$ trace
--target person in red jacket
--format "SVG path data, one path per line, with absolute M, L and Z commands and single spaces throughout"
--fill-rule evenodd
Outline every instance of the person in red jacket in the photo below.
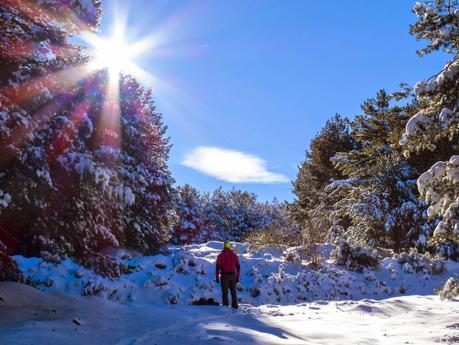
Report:
M 238 257 L 231 249 L 231 244 L 229 241 L 225 241 L 224 248 L 218 256 L 216 263 L 216 282 L 220 284 L 220 274 L 221 276 L 221 285 L 222 293 L 223 305 L 227 306 L 229 305 L 228 296 L 228 287 L 231 292 L 231 296 L 232 302 L 231 306 L 236 309 L 238 308 L 237 298 L 236 293 L 236 285 L 239 281 L 240 277 L 240 265 Z

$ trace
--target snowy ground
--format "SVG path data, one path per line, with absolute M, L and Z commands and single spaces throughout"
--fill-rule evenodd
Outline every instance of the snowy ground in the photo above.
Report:
M 247 244 L 235 244 L 241 263 L 241 281 L 238 285 L 240 303 L 251 304 L 257 306 L 267 304 L 289 305 L 320 300 L 341 300 L 380 299 L 406 295 L 432 295 L 436 289 L 442 287 L 448 277 L 459 277 L 459 262 L 446 262 L 447 271 L 441 274 L 433 274 L 430 263 L 416 263 L 400 262 L 394 258 L 384 258 L 378 270 L 365 269 L 362 273 L 351 272 L 327 259 L 319 270 L 311 269 L 306 262 L 294 263 L 286 262 L 284 253 L 274 248 L 259 250 L 250 250 Z M 171 248 L 171 252 L 167 255 L 127 258 L 122 261 L 136 268 L 131 274 L 124 275 L 114 281 L 97 275 L 69 260 L 63 261 L 57 265 L 45 262 L 37 258 L 14 257 L 26 277 L 32 280 L 38 289 L 48 292 L 59 292 L 76 295 L 94 295 L 115 301 L 126 303 L 164 303 L 189 304 L 204 299 L 212 299 L 220 300 L 220 288 L 215 282 L 215 260 L 223 245 L 221 242 L 210 242 L 203 244 Z M 326 260 L 331 248 L 323 247 L 324 255 Z
M 166 344 L 330 344 L 455 344 L 459 343 L 459 301 L 446 302 L 440 301 L 437 296 L 407 296 L 377 301 L 373 300 L 331 302 L 320 301 L 287 306 L 273 305 L 254 306 L 244 305 L 238 312 L 226 307 L 135 303 L 126 304 L 116 303 L 97 297 L 85 297 L 57 294 L 47 294 L 25 285 L 3 282 L 0 286 L 0 343 L 12 345 L 34 344 L 38 345 L 93 344 L 141 345 Z
M 244 244 L 236 244 L 242 267 L 241 281 L 238 286 L 241 308 L 237 311 L 227 307 L 191 304 L 197 301 L 211 298 L 220 301 L 220 288 L 214 281 L 215 259 L 222 247 L 221 242 L 209 242 L 205 244 L 171 248 L 170 254 L 145 257 L 126 257 L 126 252 L 118 252 L 125 263 L 135 267 L 134 271 L 115 280 L 99 276 L 69 260 L 65 260 L 56 265 L 34 258 L 15 257 L 27 280 L 37 288 L 6 282 L 0 283 L 0 344 L 36 345 L 97 344 L 138 345 L 169 344 L 321 344 L 459 344 L 459 301 L 440 301 L 433 291 L 443 285 L 448 277 L 459 277 L 459 262 L 445 262 L 446 271 L 436 275 L 438 261 L 385 258 L 377 270 L 365 269 L 362 273 L 350 272 L 327 258 L 331 248 L 323 247 L 324 261 L 319 271 L 312 269 L 306 261 L 286 262 L 284 252 L 275 249 L 253 250 Z

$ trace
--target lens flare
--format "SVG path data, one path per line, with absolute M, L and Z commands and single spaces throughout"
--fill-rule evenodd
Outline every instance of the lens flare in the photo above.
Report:
M 153 46 L 153 42 L 149 39 L 143 39 L 136 42 L 130 42 L 126 41 L 125 26 L 124 22 L 119 20 L 115 23 L 113 32 L 110 36 L 104 37 L 91 33 L 86 33 L 81 38 L 90 45 L 93 50 L 93 56 L 88 66 L 90 70 L 94 70 L 107 69 L 111 82 L 117 82 L 120 73 L 130 74 L 143 80 L 148 73 L 139 66 L 136 61 L 140 56 Z
M 93 67 L 96 69 L 108 68 L 109 72 L 111 76 L 116 76 L 122 71 L 129 72 L 130 66 L 133 62 L 134 56 L 130 51 L 129 47 L 126 43 L 122 41 L 122 38 L 113 37 L 106 39 L 101 39 L 97 47 L 96 53 L 96 57 L 93 63 Z

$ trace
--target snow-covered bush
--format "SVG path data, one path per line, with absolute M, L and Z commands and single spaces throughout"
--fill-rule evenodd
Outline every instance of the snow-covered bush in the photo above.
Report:
M 372 252 L 370 250 L 360 246 L 353 247 L 350 243 L 343 240 L 340 240 L 333 253 L 332 252 L 332 257 L 338 266 L 339 265 L 344 266 L 351 271 L 362 272 L 364 268 L 377 269 L 379 265 L 379 261 L 377 256 Z
M 81 261 L 85 267 L 91 267 L 95 273 L 108 277 L 113 278 L 117 278 L 124 274 L 129 274 L 135 270 L 135 266 L 124 263 L 117 259 L 109 256 L 100 254 L 95 252 L 94 254 L 85 258 L 84 257 Z
M 285 261 L 301 265 L 303 263 L 303 259 L 306 262 L 308 267 L 317 270 L 321 268 L 324 262 L 324 253 L 321 252 L 321 246 L 317 244 L 309 244 L 301 246 L 291 247 L 285 250 L 284 254 L 285 258 Z
M 12 260 L 8 253 L 7 248 L 0 240 L 0 282 L 5 280 L 10 281 L 18 281 L 22 280 L 22 276 L 21 272 L 18 268 L 18 266 L 16 262 Z
M 438 292 L 439 295 L 442 300 L 452 300 L 457 297 L 459 296 L 459 286 L 458 281 L 454 278 L 452 277 L 448 279 L 443 287 L 444 288 L 439 289 Z
M 418 253 L 417 249 L 413 249 L 409 252 L 403 252 L 394 254 L 393 258 L 397 260 L 401 265 L 409 264 L 405 267 L 408 267 L 415 272 L 422 272 L 425 274 L 443 274 L 446 270 L 445 264 L 443 260 L 436 258 L 432 258 L 429 253 Z
M 317 270 L 321 268 L 324 263 L 325 259 L 324 257 L 325 253 L 321 250 L 320 246 L 316 244 L 309 244 L 305 246 L 305 253 L 307 262 L 309 267 L 315 270 Z
M 94 295 L 104 298 L 125 303 L 135 301 L 143 303 L 211 304 L 216 301 L 221 302 L 220 286 L 215 283 L 215 261 L 223 245 L 221 242 L 210 242 L 203 244 L 193 244 L 181 247 L 171 246 L 169 253 L 119 260 L 122 264 L 136 266 L 133 270 L 113 279 L 102 276 L 70 259 L 66 259 L 57 264 L 50 263 L 38 258 L 13 257 L 22 271 L 26 282 L 41 290 L 52 292 L 64 292 L 79 295 Z M 237 287 L 240 303 L 247 303 L 255 305 L 279 303 L 284 305 L 320 300 L 352 300 L 366 298 L 376 299 L 394 297 L 402 293 L 413 294 L 430 294 L 450 276 L 456 274 L 459 263 L 448 262 L 448 276 L 444 273 L 427 277 L 425 273 L 416 271 L 416 266 L 406 262 L 402 264 L 392 257 L 382 259 L 378 271 L 366 267 L 359 274 L 329 260 L 324 261 L 320 269 L 313 269 L 308 265 L 299 265 L 286 262 L 283 252 L 267 250 L 263 252 L 250 252 L 246 250 L 247 245 L 237 243 L 241 268 L 241 278 Z M 329 251 L 328 245 L 322 252 Z
M 285 254 L 285 261 L 288 262 L 297 264 L 301 265 L 302 263 L 302 258 L 298 249 L 299 248 L 288 248 Z

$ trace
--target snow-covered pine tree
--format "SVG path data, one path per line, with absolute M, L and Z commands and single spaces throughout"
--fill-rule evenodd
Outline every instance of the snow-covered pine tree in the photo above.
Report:
M 132 77 L 124 76 L 120 81 L 121 135 L 121 164 L 119 174 L 122 183 L 124 204 L 122 219 L 125 230 L 125 245 L 129 245 L 145 253 L 151 254 L 165 248 L 177 219 L 174 210 L 174 192 L 172 186 L 174 182 L 167 164 L 170 148 L 169 139 L 165 137 L 166 127 L 162 122 L 162 115 L 156 112 L 150 89 L 145 89 Z
M 255 207 L 256 197 L 255 195 L 247 192 L 244 192 L 234 189 L 230 191 L 225 191 L 221 188 L 219 188 L 213 192 L 208 208 L 209 216 L 217 231 L 218 237 L 222 240 L 228 240 L 237 241 L 241 240 L 244 235 L 254 228 L 253 223 L 258 221 L 253 219 L 253 212 Z
M 269 214 L 264 213 L 260 203 L 257 202 L 256 194 L 234 189 L 225 192 L 222 188 L 217 188 L 212 195 L 206 211 L 209 217 L 210 222 L 215 228 L 217 236 L 220 240 L 226 240 L 239 241 L 251 232 L 255 230 L 263 228 L 269 225 L 271 220 Z
M 197 189 L 188 184 L 177 188 L 176 202 L 175 207 L 176 213 L 178 217 L 178 221 L 174 229 L 172 238 L 172 242 L 177 244 L 202 243 L 210 240 L 217 239 L 215 231 L 215 227 L 210 220 L 207 211 L 210 200 L 210 196 L 206 193 L 201 194 Z
M 87 60 L 82 49 L 68 43 L 69 36 L 96 26 L 100 11 L 98 3 L 70 1 L 20 2 L 12 1 L 1 7 L 5 25 L 1 27 L 12 41 L 12 52 L 18 35 L 30 47 L 49 45 L 52 52 L 45 50 L 45 58 L 36 47 L 26 55 L 23 63 L 14 66 L 14 58 L 2 52 L 3 92 L 1 101 L 0 136 L 2 153 L 0 183 L 2 202 L 0 225 L 4 234 L 17 240 L 15 251 L 30 255 L 37 255 L 56 260 L 63 256 L 73 256 L 89 265 L 98 266 L 108 274 L 117 274 L 109 266 L 101 252 L 108 248 L 127 245 L 146 253 L 158 251 L 167 243 L 174 220 L 171 185 L 173 181 L 167 166 L 169 147 L 161 117 L 155 110 L 150 93 L 129 76 L 121 76 L 118 85 L 109 85 L 107 71 L 89 72 L 84 64 Z M 62 18 L 79 18 L 78 25 L 58 22 Z M 42 21 L 30 15 L 41 11 L 49 16 Z M 119 87 L 118 97 L 112 97 L 109 89 Z M 33 34 L 22 36 L 22 30 Z
M 431 230 L 423 216 L 425 209 L 424 204 L 418 200 L 415 188 L 415 179 L 417 172 L 402 156 L 397 141 L 403 129 L 403 124 L 416 109 L 416 105 L 411 103 L 401 106 L 391 103 L 394 97 L 382 90 L 377 93 L 376 98 L 365 101 L 362 105 L 363 114 L 356 116 L 352 124 L 352 135 L 357 142 L 357 148 L 346 153 L 340 153 L 331 159 L 346 178 L 332 183 L 327 188 L 330 192 L 339 194 L 341 198 L 335 203 L 336 212 L 334 216 L 340 219 L 347 216 L 350 220 L 351 224 L 342 235 L 357 244 L 379 246 L 394 249 L 398 251 L 416 245 L 425 246 Z
M 306 241 L 314 243 L 324 241 L 327 234 L 328 230 L 333 224 L 330 217 L 332 211 L 331 207 L 337 200 L 335 195 L 331 195 L 323 189 L 334 180 L 340 180 L 344 178 L 341 172 L 335 168 L 330 158 L 339 152 L 347 152 L 355 147 L 355 142 L 350 133 L 350 128 L 347 119 L 337 114 L 333 118 L 329 119 L 319 133 L 312 139 L 306 154 L 305 160 L 300 164 L 296 180 L 293 183 L 293 191 L 296 197 L 290 208 L 295 219 L 303 230 L 303 235 Z
M 279 202 L 275 197 L 273 200 L 257 204 L 263 217 L 262 227 L 250 232 L 248 235 L 244 236 L 244 241 L 261 245 L 275 245 L 298 246 L 304 243 L 303 235 L 304 235 L 298 223 L 294 218 L 291 209 L 292 205 L 287 202 Z
M 419 40 L 427 40 L 427 46 L 417 52 L 421 56 L 441 49 L 452 57 L 439 73 L 427 79 L 416 84 L 414 90 L 416 96 L 422 103 L 422 107 L 406 124 L 406 130 L 399 142 L 405 146 L 407 155 L 428 149 L 438 156 L 444 156 L 443 160 L 437 162 L 426 172 L 420 176 L 417 182 L 419 191 L 429 204 L 428 214 L 431 218 L 438 217 L 439 221 L 435 229 L 432 243 L 440 253 L 453 258 L 459 258 L 459 155 L 459 80 L 459 5 L 457 0 L 441 1 L 430 0 L 416 3 L 413 9 L 418 21 L 411 27 L 411 33 Z
M 192 243 L 201 243 L 211 240 L 227 240 L 240 241 L 246 239 L 248 235 L 256 231 L 265 234 L 275 236 L 286 241 L 294 237 L 296 241 L 300 235 L 298 229 L 292 221 L 287 203 L 281 203 L 276 199 L 269 202 L 258 202 L 255 194 L 235 189 L 228 191 L 219 188 L 211 194 L 200 192 L 190 185 L 184 185 L 176 189 L 175 211 L 178 217 L 178 221 L 174 229 L 171 241 L 175 243 L 185 244 Z
M 0 35 L 2 39 L 0 47 L 0 192 L 2 200 L 0 210 L 0 240 L 6 244 L 8 253 L 30 250 L 25 243 L 27 232 L 39 228 L 42 224 L 35 223 L 38 215 L 56 191 L 53 187 L 49 174 L 49 166 L 45 156 L 45 142 L 51 142 L 54 127 L 48 125 L 49 120 L 58 116 L 77 103 L 71 96 L 76 93 L 76 83 L 82 74 L 81 66 L 87 59 L 80 48 L 68 43 L 68 37 L 84 30 L 94 30 L 98 24 L 100 9 L 99 1 L 28 1 L 6 0 L 0 4 Z M 48 126 L 49 133 L 44 130 Z

